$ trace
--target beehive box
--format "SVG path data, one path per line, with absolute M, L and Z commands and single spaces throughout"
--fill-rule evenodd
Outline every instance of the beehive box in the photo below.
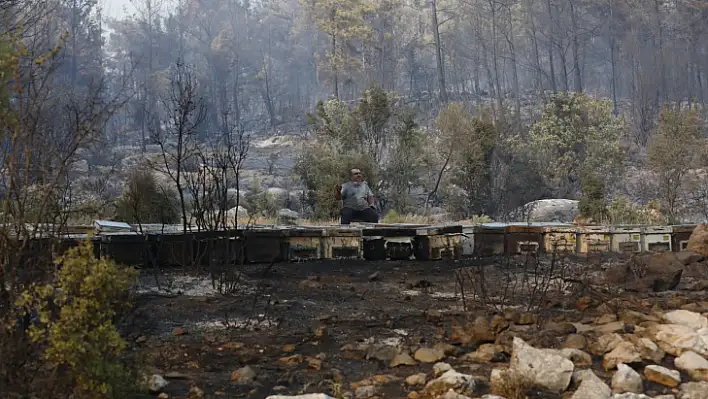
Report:
M 322 239 L 322 250 L 324 259 L 359 259 L 363 256 L 362 251 L 362 234 L 361 230 L 356 228 L 339 227 L 324 229 L 325 233 Z
M 416 229 L 407 227 L 385 227 L 375 226 L 362 229 L 363 249 L 363 255 L 366 260 L 383 260 L 387 259 L 396 260 L 401 260 L 410 259 L 413 254 L 413 240 L 416 235 Z
M 475 242 L 475 226 L 471 225 L 462 226 L 461 243 L 463 256 L 471 256 L 474 254 Z
M 134 233 L 105 233 L 100 236 L 101 242 L 101 255 L 113 260 L 117 263 L 130 266 L 140 266 L 145 265 L 148 258 L 147 253 L 149 246 L 145 236 Z
M 413 244 L 414 255 L 416 259 L 421 260 L 458 259 L 462 257 L 462 226 L 445 226 L 443 227 L 428 227 L 421 229 L 417 229 Z
M 672 249 L 672 244 L 671 240 L 672 230 L 671 226 L 646 226 L 641 229 L 641 242 L 642 250 L 645 251 L 670 252 Z
M 322 249 L 323 245 L 322 239 L 324 236 L 324 229 L 308 229 L 285 229 L 285 239 L 287 250 L 287 260 L 292 261 L 303 261 L 323 259 L 323 253 Z
M 544 228 L 544 251 L 548 253 L 577 253 L 577 232 L 575 227 L 561 227 L 552 226 Z
M 148 263 L 156 262 L 160 265 L 165 266 L 190 266 L 200 264 L 201 260 L 199 254 L 203 254 L 205 250 L 195 238 L 193 233 L 167 233 L 163 234 L 159 233 L 151 233 L 146 235 L 146 238 L 150 244 L 150 253 L 147 260 Z
M 641 243 L 641 227 L 637 226 L 616 226 L 611 228 L 612 243 L 611 248 L 612 252 L 621 253 L 634 253 L 641 252 L 642 248 Z
M 687 250 L 688 241 L 694 230 L 697 225 L 677 225 L 671 226 L 672 232 L 672 251 L 683 251 Z
M 530 224 L 513 224 L 506 227 L 506 253 L 512 255 L 520 254 L 524 255 L 529 254 L 535 254 L 543 251 L 543 247 L 544 227 Z
M 503 255 L 506 251 L 506 224 L 498 223 L 489 223 L 475 226 L 474 231 L 474 250 L 473 252 L 475 256 L 486 256 Z
M 286 242 L 284 229 L 274 228 L 259 228 L 255 229 L 250 229 L 243 231 L 245 254 L 245 258 L 248 263 L 262 263 L 281 262 L 287 259 L 289 254 L 288 245 Z
M 611 230 L 609 226 L 584 226 L 577 228 L 578 246 L 578 252 L 582 254 L 605 252 L 610 252 L 611 248 Z

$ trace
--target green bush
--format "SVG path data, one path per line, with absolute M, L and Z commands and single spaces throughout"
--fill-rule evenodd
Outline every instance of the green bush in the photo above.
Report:
M 144 168 L 135 168 L 128 177 L 125 190 L 117 202 L 116 207 L 116 219 L 123 222 L 140 224 L 145 223 L 176 224 L 180 222 L 180 214 L 178 196 L 175 190 L 160 187 L 152 173 Z
M 58 270 L 51 282 L 32 285 L 21 294 L 16 304 L 27 315 L 34 315 L 36 321 L 29 327 L 28 334 L 29 341 L 37 346 L 47 374 L 47 382 L 41 385 L 49 389 L 53 397 L 72 397 L 76 399 L 120 398 L 133 397 L 138 388 L 137 370 L 127 365 L 122 357 L 126 344 L 119 334 L 114 323 L 119 315 L 127 310 L 130 302 L 128 293 L 136 275 L 135 270 L 118 266 L 111 260 L 94 258 L 91 242 L 69 250 L 55 261 Z

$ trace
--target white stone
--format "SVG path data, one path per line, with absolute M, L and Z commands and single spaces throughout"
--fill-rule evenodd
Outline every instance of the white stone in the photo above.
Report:
M 674 359 L 674 364 L 677 369 L 684 371 L 691 376 L 692 379 L 702 381 L 708 381 L 708 360 L 694 352 L 690 351 L 686 351 L 680 356 Z
M 168 383 L 161 375 L 155 374 L 149 378 L 148 384 L 148 388 L 151 393 L 158 393 L 162 391 L 168 384 Z
M 695 330 L 688 326 L 677 324 L 664 324 L 651 327 L 654 333 L 654 339 L 658 346 L 666 352 L 674 356 L 678 356 L 687 351 L 693 351 L 704 356 L 708 354 L 708 329 Z
M 441 394 L 451 389 L 455 390 L 456 392 L 471 393 L 475 390 L 476 382 L 474 378 L 470 375 L 460 373 L 452 369 L 450 369 L 437 378 L 430 381 L 426 384 L 424 391 L 430 393 L 434 393 Z
M 644 374 L 647 380 L 652 380 L 651 375 L 659 376 L 661 380 L 668 382 L 669 383 L 665 383 L 661 381 L 654 381 L 664 385 L 673 387 L 678 386 L 681 382 L 681 377 L 679 372 L 675 370 L 671 370 L 661 366 L 657 365 L 647 365 L 644 370 Z
M 612 382 L 612 393 L 643 393 L 643 384 L 641 376 L 633 369 L 625 364 L 621 363 L 617 365 L 617 372 L 613 375 Z
M 690 382 L 682 384 L 679 387 L 680 392 L 679 395 L 679 399 L 708 399 L 708 382 L 702 381 L 700 382 Z
M 588 370 L 582 374 L 582 381 L 577 389 L 571 397 L 571 399 L 606 399 L 612 394 L 609 386 L 591 371 Z
M 573 362 L 558 355 L 556 351 L 552 350 L 539 350 L 529 345 L 518 337 L 514 337 L 513 342 L 513 350 L 510 367 L 513 372 L 526 377 L 536 386 L 554 393 L 563 393 L 569 386 L 574 369 Z
M 704 328 L 708 328 L 708 319 L 700 314 L 686 310 L 679 309 L 668 312 L 663 317 L 666 322 L 670 324 L 676 324 L 686 326 L 691 328 L 696 331 Z

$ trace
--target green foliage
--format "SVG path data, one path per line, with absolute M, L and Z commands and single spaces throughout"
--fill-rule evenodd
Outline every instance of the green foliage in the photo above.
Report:
M 474 116 L 462 104 L 454 103 L 441 112 L 437 119 L 437 125 L 440 130 L 445 149 L 449 151 L 452 171 L 450 182 L 463 191 L 457 200 L 458 206 L 453 210 L 460 217 L 464 218 L 484 212 L 491 195 L 491 170 L 492 156 L 499 134 L 491 117 L 483 111 L 480 116 Z
M 555 188 L 557 196 L 573 196 L 580 187 L 580 178 L 585 172 L 604 177 L 609 180 L 619 173 L 622 162 L 622 151 L 620 147 L 620 140 L 625 129 L 625 122 L 613 114 L 612 102 L 608 100 L 598 100 L 581 93 L 561 93 L 554 96 L 544 107 L 541 118 L 530 130 L 530 145 L 527 149 L 535 167 L 542 172 L 548 185 Z
M 592 219 L 596 221 L 600 221 L 607 217 L 607 207 L 605 197 L 605 187 L 604 180 L 590 173 L 586 173 L 581 180 L 582 191 L 582 195 L 579 200 L 579 209 L 581 216 Z
M 396 106 L 396 97 L 373 85 L 364 94 L 354 111 L 337 99 L 318 103 L 313 113 L 308 114 L 308 120 L 316 135 L 316 143 L 310 145 L 296 162 L 295 170 L 307 190 L 307 204 L 314 208 L 315 218 L 330 219 L 339 215 L 339 203 L 334 197 L 334 190 L 337 185 L 349 180 L 349 171 L 353 168 L 361 169 L 378 199 L 390 207 L 406 212 L 412 208 L 408 194 L 409 187 L 419 179 L 419 172 L 423 165 L 420 155 L 422 151 L 422 136 L 415 121 L 415 113 L 408 109 Z
M 175 190 L 160 187 L 150 169 L 136 168 L 129 175 L 126 182 L 126 188 L 116 205 L 116 219 L 129 223 L 150 223 L 173 224 L 180 222 L 180 216 L 178 196 Z
M 685 185 L 688 172 L 696 165 L 706 148 L 705 139 L 701 137 L 701 121 L 695 108 L 678 111 L 665 107 L 660 116 L 659 123 L 649 142 L 647 164 L 656 176 L 661 200 L 665 207 L 669 218 L 672 222 L 676 221 L 679 213 L 681 190 Z
M 83 245 L 69 250 L 56 260 L 57 272 L 54 280 L 46 284 L 37 284 L 24 291 L 17 301 L 17 306 L 25 310 L 26 314 L 36 313 L 38 319 L 29 329 L 29 337 L 32 342 L 42 347 L 42 357 L 50 371 L 51 377 L 48 383 L 58 392 L 69 392 L 75 399 L 120 398 L 128 397 L 137 385 L 135 372 L 125 365 L 120 358 L 126 346 L 113 323 L 119 314 L 127 310 L 130 304 L 128 291 L 137 275 L 133 269 L 119 267 L 111 260 L 94 258 L 91 242 L 87 241 Z
M 661 213 L 661 209 L 659 201 L 650 201 L 645 205 L 638 205 L 625 198 L 620 198 L 612 201 L 607 208 L 607 223 L 614 225 L 633 225 L 637 224 L 642 225 L 662 225 L 667 223 L 668 219 Z

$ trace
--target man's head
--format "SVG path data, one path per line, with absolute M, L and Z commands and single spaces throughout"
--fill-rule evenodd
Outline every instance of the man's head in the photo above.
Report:
M 351 180 L 357 182 L 361 182 L 363 179 L 362 173 L 360 169 L 354 168 L 355 169 L 351 169 L 350 174 Z

